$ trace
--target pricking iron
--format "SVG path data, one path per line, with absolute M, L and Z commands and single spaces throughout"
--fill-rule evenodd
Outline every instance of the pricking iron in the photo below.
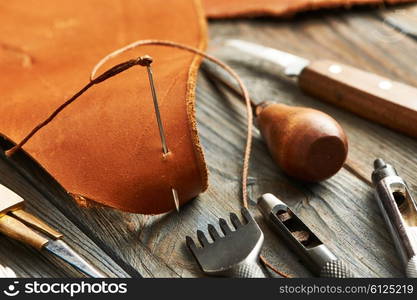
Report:
M 348 267 L 330 251 L 310 229 L 295 215 L 287 205 L 272 194 L 264 194 L 259 199 L 257 204 L 264 217 L 270 222 L 282 238 L 286 241 L 293 251 L 297 253 L 302 260 L 314 274 L 320 277 L 345 278 L 354 277 Z
M 46 250 L 54 255 L 70 264 L 88 276 L 96 278 L 101 278 L 105 277 L 102 273 L 97 270 L 89 263 L 80 256 L 63 241 L 61 239 L 63 235 L 36 217 L 23 210 L 24 199 L 0 183 L 0 232 L 12 238 L 29 245 L 39 250 Z
M 208 231 L 213 241 L 211 244 L 202 231 L 198 230 L 197 235 L 199 241 L 202 247 L 197 247 L 192 238 L 188 236 L 186 238 L 186 244 L 194 256 L 203 272 L 208 275 L 213 276 L 233 277 L 256 278 L 266 278 L 259 264 L 259 256 L 263 243 L 264 237 L 261 230 L 247 209 L 243 207 L 242 214 L 247 224 L 242 224 L 236 215 L 232 213 L 230 215 L 231 222 L 236 230 L 232 230 L 224 219 L 220 218 L 219 223 L 224 236 L 220 235 L 212 224 L 208 224 Z
M 381 158 L 374 161 L 374 171 L 372 174 L 372 180 L 375 187 L 375 194 L 382 213 L 394 241 L 397 250 L 404 265 L 406 276 L 412 278 L 417 278 L 417 204 L 410 191 L 406 183 L 397 173 L 394 167 L 385 163 Z

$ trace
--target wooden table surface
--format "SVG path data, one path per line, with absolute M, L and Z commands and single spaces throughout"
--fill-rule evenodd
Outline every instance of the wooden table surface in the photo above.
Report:
M 417 40 L 404 32 L 417 32 L 417 10 L 416 5 L 386 9 L 331 10 L 304 14 L 290 20 L 268 18 L 210 21 L 209 29 L 212 51 L 228 61 L 244 79 L 253 98 L 311 107 L 324 111 L 339 121 L 348 135 L 350 148 L 349 161 L 355 170 L 344 168 L 332 178 L 318 184 L 305 184 L 286 177 L 273 162 L 256 128 L 250 174 L 252 181 L 250 192 L 253 199 L 266 192 L 271 192 L 286 201 L 289 205 L 333 252 L 347 263 L 359 277 L 402 277 L 403 269 L 368 182 L 372 169 L 372 161 L 379 156 L 393 164 L 408 183 L 412 191 L 417 192 L 417 141 L 372 123 L 347 112 L 304 95 L 291 80 L 278 75 L 271 69 L 265 69 L 239 55 L 234 55 L 213 46 L 225 38 L 239 38 L 278 48 L 311 59 L 331 59 L 417 86 Z M 230 211 L 240 212 L 240 180 L 242 151 L 245 141 L 245 111 L 240 99 L 226 92 L 200 72 L 197 90 L 197 113 L 200 135 L 209 168 L 210 187 L 206 192 L 182 208 L 180 213 L 174 212 L 158 216 L 135 215 L 104 208 L 79 209 L 73 202 L 47 196 L 35 189 L 17 172 L 1 160 L 1 182 L 18 189 L 27 200 L 27 210 L 53 225 L 64 233 L 68 242 L 111 277 L 196 277 L 203 276 L 184 243 L 186 234 L 195 236 L 196 229 L 206 230 L 206 223 L 216 223 L 219 217 L 227 218 Z M 78 277 L 83 276 L 50 255 L 41 253 L 0 235 L 0 263 L 13 268 L 19 277 Z M 267 226 L 254 207 L 250 207 L 265 234 L 264 255 L 279 269 L 295 277 L 313 276 L 309 272 Z M 403 29 L 393 29 L 393 24 Z

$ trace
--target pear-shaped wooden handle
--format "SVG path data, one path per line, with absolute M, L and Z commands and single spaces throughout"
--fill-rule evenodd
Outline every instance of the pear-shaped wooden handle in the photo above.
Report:
M 338 172 L 347 158 L 348 148 L 348 144 L 346 136 L 342 128 L 333 118 L 326 114 L 317 110 L 303 107 L 294 107 L 281 104 L 271 103 L 267 103 L 257 107 L 256 112 L 258 126 L 267 144 L 272 157 L 285 173 L 298 179 L 311 182 L 320 181 L 328 178 Z

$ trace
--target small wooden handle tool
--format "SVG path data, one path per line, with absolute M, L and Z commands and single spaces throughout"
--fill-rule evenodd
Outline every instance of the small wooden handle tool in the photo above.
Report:
M 256 106 L 256 121 L 273 159 L 287 174 L 293 177 L 304 181 L 315 182 L 322 181 L 336 174 L 342 167 L 347 157 L 348 149 L 348 142 L 345 134 L 343 130 L 336 120 L 324 113 L 314 109 L 303 107 L 290 106 L 282 104 L 266 102 Z
M 239 40 L 228 40 L 227 45 L 237 48 L 241 51 L 267 60 L 282 67 L 285 75 L 298 77 L 298 84 L 303 91 L 322 100 L 333 104 L 375 122 L 413 137 L 417 137 L 417 92 L 417 88 L 348 66 L 335 62 L 323 60 L 310 62 L 309 60 L 284 52 L 274 49 Z
M 269 102 L 261 102 L 257 99 L 251 97 L 251 102 L 255 113 L 256 123 L 268 147 L 269 152 L 276 163 L 286 174 L 297 179 L 310 182 L 316 182 L 324 180 L 336 174 L 342 167 L 347 157 L 348 149 L 348 141 L 343 129 L 332 117 L 320 111 L 305 107 L 291 106 L 279 103 Z M 204 62 L 202 67 L 212 77 L 219 81 L 235 93 L 239 94 L 239 89 L 226 73 L 212 64 Z

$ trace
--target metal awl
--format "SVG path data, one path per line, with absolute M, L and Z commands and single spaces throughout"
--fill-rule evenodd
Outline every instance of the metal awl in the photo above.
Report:
M 79 255 L 61 239 L 63 235 L 36 217 L 23 210 L 24 199 L 8 188 L 0 184 L 0 232 L 12 238 L 34 247 L 39 250 L 46 250 L 54 255 L 70 264 L 86 275 L 95 278 L 103 278 L 106 276 L 99 271 L 92 265 Z
M 259 199 L 257 204 L 264 217 L 269 221 L 280 235 L 288 244 L 292 249 L 304 262 L 314 274 L 321 277 L 344 278 L 354 277 L 352 273 L 347 266 L 330 251 L 321 241 L 294 213 L 287 205 L 272 194 L 264 194 Z
M 165 133 L 161 116 L 159 106 L 155 85 L 153 77 L 153 71 L 151 65 L 153 60 L 150 56 L 146 56 L 147 62 L 146 66 L 153 100 L 155 113 L 162 145 L 163 154 L 166 155 L 170 152 L 169 151 L 167 144 Z M 180 201 L 179 200 L 178 191 L 174 188 L 171 187 L 171 189 L 176 210 L 179 212 Z
M 406 276 L 412 278 L 417 278 L 417 204 L 415 200 L 412 196 L 406 183 L 397 173 L 394 167 L 386 163 L 381 159 L 376 159 L 374 163 L 374 171 L 372 174 L 372 179 L 375 189 L 375 194 L 380 208 L 394 241 L 397 250 L 404 265 Z

